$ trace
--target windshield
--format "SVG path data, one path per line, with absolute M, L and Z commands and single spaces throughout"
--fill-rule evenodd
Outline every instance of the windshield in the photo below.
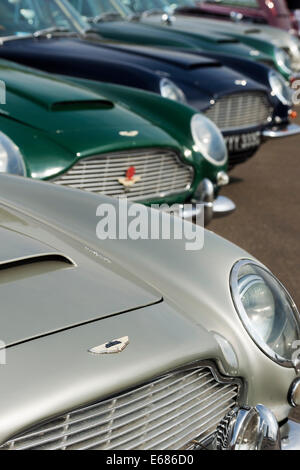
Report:
M 109 20 L 113 19 L 114 16 L 119 18 L 126 17 L 132 15 L 132 9 L 124 2 L 117 0 L 69 0 L 69 3 L 76 9 L 79 14 L 88 19 L 97 18 L 101 18 Z M 109 16 L 111 13 L 111 19 Z
M 195 5 L 194 0 L 177 0 L 175 3 L 171 0 L 121 0 L 123 4 L 124 4 L 130 8 L 132 12 L 139 13 L 148 11 L 159 12 L 161 11 L 170 12 L 174 11 L 177 7 L 182 6 L 187 6 L 185 5 L 191 6 Z
M 31 34 L 46 29 L 76 32 L 84 32 L 89 28 L 84 21 L 65 0 L 0 0 L 0 37 L 17 36 L 21 36 Z

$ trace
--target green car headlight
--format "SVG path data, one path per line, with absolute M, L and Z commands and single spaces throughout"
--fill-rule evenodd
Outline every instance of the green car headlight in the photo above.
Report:
M 0 173 L 7 173 L 16 175 L 25 176 L 26 174 L 26 170 L 23 158 L 18 147 L 14 143 L 8 136 L 1 132 L 0 133 Z
M 164 78 L 160 80 L 160 92 L 162 96 L 162 97 L 166 98 L 186 104 L 186 98 L 184 92 L 172 81 L 166 78 Z
M 293 356 L 300 337 L 300 317 L 296 306 L 286 289 L 272 273 L 265 268 L 250 260 L 242 260 L 234 265 L 231 275 L 230 283 L 233 300 L 237 311 L 244 326 L 251 337 L 260 349 L 273 360 L 279 364 L 288 367 L 293 367 Z
M 289 56 L 284 50 L 280 48 L 276 48 L 275 51 L 275 58 L 278 65 L 283 71 L 285 73 L 290 75 L 291 73 L 292 75 L 292 70 L 291 61 Z
M 280 74 L 273 70 L 269 72 L 269 80 L 270 86 L 272 90 L 272 94 L 276 96 L 284 105 L 291 106 L 292 104 L 292 93 L 290 89 L 286 84 L 285 80 L 284 79 Z
M 215 165 L 224 165 L 228 158 L 227 148 L 222 134 L 215 124 L 205 116 L 201 114 L 196 114 L 192 117 L 191 124 L 191 131 L 194 142 L 194 150 L 199 152 L 211 163 Z

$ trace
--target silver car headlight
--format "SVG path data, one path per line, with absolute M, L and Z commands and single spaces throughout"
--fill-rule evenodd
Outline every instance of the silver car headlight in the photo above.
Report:
M 191 124 L 191 131 L 194 142 L 194 150 L 199 152 L 211 163 L 215 165 L 222 165 L 227 162 L 228 156 L 227 149 L 223 135 L 215 124 L 205 116 L 201 114 L 196 114 L 192 117 Z
M 231 290 L 234 303 L 241 320 L 248 333 L 260 349 L 268 356 L 277 363 L 287 367 L 293 367 L 293 360 L 296 347 L 300 338 L 300 317 L 296 306 L 286 289 L 270 271 L 251 260 L 242 260 L 235 264 L 232 270 L 230 282 Z
M 292 74 L 292 70 L 291 61 L 289 56 L 283 49 L 279 48 L 275 48 L 275 58 L 279 66 L 284 72 L 288 74 Z
M 162 96 L 162 97 L 170 99 L 174 101 L 180 102 L 186 104 L 186 98 L 184 92 L 172 81 L 166 78 L 164 78 L 160 80 L 160 92 Z
M 26 170 L 23 158 L 18 147 L 14 143 L 8 136 L 1 132 L 0 133 L 0 173 L 6 173 L 24 176 L 26 175 Z
M 284 79 L 280 74 L 273 70 L 269 72 L 269 83 L 272 90 L 272 94 L 278 98 L 284 105 L 291 106 L 292 104 L 292 93 L 290 89 L 286 84 L 285 80 Z

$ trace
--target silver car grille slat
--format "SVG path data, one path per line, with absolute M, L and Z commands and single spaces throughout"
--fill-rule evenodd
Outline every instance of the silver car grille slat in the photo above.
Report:
M 115 434 L 114 441 L 120 438 L 123 439 L 116 445 L 120 446 L 124 445 L 133 440 L 137 441 L 141 434 L 141 432 L 145 426 L 145 423 L 141 423 L 137 425 L 130 428 L 129 431 L 131 434 L 129 438 L 125 436 L 129 435 L 127 429 L 118 434 Z M 164 433 L 166 429 L 161 429 L 161 423 L 155 424 L 155 422 L 166 415 L 163 413 L 154 417 L 147 421 L 148 428 L 147 431 L 148 434 L 158 428 L 160 429 L 152 438 L 156 437 L 160 434 Z M 104 445 L 106 441 L 105 438 L 101 438 L 95 443 L 90 444 L 80 448 L 86 450 L 92 448 L 96 446 Z M 95 438 L 102 434 L 107 433 L 107 431 L 103 431 L 100 433 L 94 433 L 86 437 L 86 440 Z M 184 409 L 186 410 L 177 416 L 177 417 L 184 413 L 186 414 L 197 406 L 194 402 L 191 407 Z M 187 400 L 181 403 L 180 403 L 173 407 L 170 411 L 175 411 L 178 407 L 178 405 L 187 405 L 190 400 Z M 83 442 L 78 438 L 70 441 L 70 445 L 75 445 L 79 442 Z M 164 421 L 165 426 L 170 420 L 175 421 L 173 416 Z M 175 426 L 173 425 L 167 428 L 167 431 L 169 431 Z M 59 447 L 50 447 L 54 450 L 59 450 Z M 153 427 L 148 427 L 152 422 L 154 422 Z M 111 431 L 115 431 L 115 429 L 110 429 L 110 433 Z M 133 431 L 135 434 L 132 435 Z M 115 445 L 114 443 L 114 448 L 116 448 Z M 130 424 L 130 420 L 128 423 Z
M 110 407 L 110 412 L 116 412 L 124 407 L 128 408 L 128 406 L 136 405 L 134 409 L 135 414 L 146 405 L 138 405 L 138 402 L 149 395 L 149 392 L 148 392 L 130 401 L 124 405 Z M 175 390 L 167 392 L 169 388 L 168 384 L 159 388 L 152 393 L 152 396 L 166 389 L 167 393 L 159 396 L 159 398 L 152 400 L 151 398 L 151 404 L 153 410 L 154 408 L 154 404 L 158 401 L 162 401 L 162 400 L 186 387 L 186 382 Z M 81 422 L 86 420 L 86 416 L 82 418 L 68 419 L 68 427 L 79 424 Z M 47 432 L 61 431 L 66 426 L 62 423 L 61 425 L 50 427 L 52 428 L 47 428 Z M 104 414 L 107 414 L 107 410 L 87 415 L 89 419 L 95 419 Z M 26 440 L 30 436 L 30 440 L 37 437 L 43 432 L 36 432 L 26 436 Z M 203 379 L 207 374 L 202 374 L 197 378 L 188 382 L 189 386 L 199 380 L 199 378 Z M 73 432 L 61 433 L 59 437 L 65 437 L 77 433 L 76 428 Z M 43 441 L 39 440 L 39 445 L 58 439 L 56 437 Z M 118 415 L 118 420 L 125 416 L 129 415 L 130 412 L 126 411 Z M 214 380 L 210 375 L 208 381 L 201 383 L 200 388 Z M 109 422 L 110 418 L 107 419 L 104 417 L 101 422 L 102 425 Z M 82 426 L 81 431 L 88 429 L 89 427 Z M 93 423 L 92 428 L 100 424 L 98 423 Z M 15 443 L 22 440 L 21 438 L 15 440 Z M 156 410 L 165 406 L 165 404 L 155 409 Z M 190 378 L 196 373 L 194 372 L 188 377 Z M 214 381 L 214 387 L 217 385 Z M 129 418 L 128 423 L 131 422 Z
M 42 424 L 33 430 L 7 442 L 1 448 L 8 449 L 147 449 L 176 449 L 183 448 L 195 439 L 205 440 L 209 434 L 213 433 L 221 420 L 237 402 L 239 391 L 239 384 L 226 380 L 219 380 L 211 367 L 200 366 L 170 373 L 149 383 L 117 396 L 103 401 L 68 413 L 51 421 L 47 424 Z
M 181 193 L 189 190 L 193 182 L 194 174 L 192 167 L 183 163 L 174 151 L 167 149 L 163 149 L 155 149 L 137 150 L 101 155 L 88 158 L 82 159 L 65 173 L 53 181 L 56 184 L 84 190 L 108 195 L 114 197 L 126 197 L 129 199 L 159 198 L 163 196 Z M 141 179 L 132 186 L 126 189 L 119 181 L 119 178 L 125 177 L 127 169 L 132 166 L 135 166 L 136 174 Z
M 205 111 L 205 115 L 209 118 L 223 131 L 236 130 L 253 127 L 258 127 L 268 123 L 268 119 L 272 114 L 273 110 L 268 100 L 267 96 L 264 92 L 252 91 L 245 91 L 245 92 L 228 95 L 217 100 L 215 104 Z

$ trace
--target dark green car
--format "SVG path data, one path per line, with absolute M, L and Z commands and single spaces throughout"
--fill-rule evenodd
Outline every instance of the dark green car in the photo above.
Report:
M 219 186 L 229 181 L 226 173 L 227 163 L 227 150 L 221 133 L 209 119 L 186 106 L 153 94 L 130 88 L 79 79 L 66 80 L 5 61 L 0 61 L 0 77 L 6 88 L 6 104 L 0 105 L 0 171 L 50 181 L 62 185 L 117 197 L 125 197 L 148 204 L 155 203 L 182 204 L 188 202 L 205 203 L 207 222 L 215 212 L 225 212 L 233 210 L 234 204 L 225 198 L 218 196 Z M 189 208 L 189 212 L 182 212 L 183 216 L 192 216 L 195 205 Z
M 271 39 L 262 35 L 261 38 L 251 35 L 234 34 L 230 35 L 227 31 L 209 26 L 200 23 L 198 18 L 179 16 L 173 17 L 165 12 L 167 2 L 163 0 L 134 1 L 128 0 L 84 0 L 69 0 L 73 7 L 93 24 L 93 28 L 97 28 L 103 38 L 136 44 L 160 46 L 182 49 L 197 49 L 205 52 L 226 54 L 256 61 L 266 64 L 277 70 L 288 80 L 292 75 L 293 70 L 290 58 L 286 51 L 272 43 Z M 74 17 L 74 12 L 70 9 L 70 14 Z

